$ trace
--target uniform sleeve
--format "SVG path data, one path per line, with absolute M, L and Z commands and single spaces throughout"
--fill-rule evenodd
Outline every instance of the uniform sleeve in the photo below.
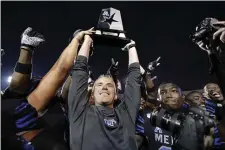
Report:
M 68 116 L 69 120 L 73 122 L 80 116 L 87 105 L 88 103 L 88 90 L 87 92 L 88 86 L 88 75 L 87 62 L 87 58 L 83 56 L 78 56 L 72 71 L 72 79 L 71 84 L 69 89 L 68 100 Z
M 124 97 L 124 101 L 128 109 L 128 110 L 133 122 L 135 123 L 138 111 L 139 111 L 139 107 L 141 98 L 141 93 L 140 89 L 141 79 L 140 68 L 140 64 L 138 63 L 133 63 L 132 65 L 131 63 L 128 69 L 128 75 L 127 82 L 125 86 Z

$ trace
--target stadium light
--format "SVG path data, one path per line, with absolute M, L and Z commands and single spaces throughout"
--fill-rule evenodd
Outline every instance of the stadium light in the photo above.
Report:
M 12 76 L 9 76 L 7 80 L 8 83 L 10 83 L 12 79 Z

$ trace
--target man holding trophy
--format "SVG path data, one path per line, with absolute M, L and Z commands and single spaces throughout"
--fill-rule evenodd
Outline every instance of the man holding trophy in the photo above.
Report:
M 73 150 L 137 150 L 135 135 L 135 123 L 139 107 L 141 97 L 140 88 L 140 66 L 135 44 L 135 42 L 126 38 L 123 29 L 120 11 L 110 8 L 108 9 L 103 9 L 99 21 L 98 26 L 95 31 L 91 28 L 92 35 L 85 35 L 83 41 L 80 41 L 81 46 L 73 69 L 71 86 L 70 87 L 68 101 L 68 115 L 70 126 L 70 149 Z M 124 51 L 128 51 L 129 58 L 128 77 L 123 98 L 118 106 L 114 107 L 114 102 L 117 98 L 117 89 L 112 77 L 108 75 L 101 75 L 95 82 L 92 90 L 91 97 L 94 101 L 94 105 L 89 105 L 88 88 L 88 73 L 87 69 L 88 65 L 88 59 L 93 42 L 96 44 L 100 44 L 119 47 Z M 76 34 L 81 34 L 81 32 L 77 32 Z

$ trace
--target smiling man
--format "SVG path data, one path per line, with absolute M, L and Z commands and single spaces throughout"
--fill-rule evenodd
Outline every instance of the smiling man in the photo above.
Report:
M 219 86 L 218 85 L 218 84 L 213 83 L 209 83 L 205 85 L 204 90 L 204 96 L 208 99 L 210 99 L 218 101 L 223 101 L 224 99 L 223 95 Z
M 199 92 L 197 91 L 193 91 L 189 92 L 185 97 L 185 100 L 189 105 L 197 107 L 200 106 L 204 105 L 205 103 L 203 95 Z
M 158 94 L 159 100 L 163 102 L 164 104 L 168 105 L 171 109 L 176 110 L 182 107 L 183 103 L 183 99 L 180 87 L 179 87 L 176 85 L 172 83 L 164 83 L 166 84 L 161 84 L 158 89 Z
M 112 78 L 109 76 L 102 75 L 96 80 L 93 89 L 93 97 L 95 100 L 95 105 L 99 106 L 104 105 L 102 106 L 107 106 L 111 108 L 113 108 L 113 104 L 115 99 L 117 99 L 116 91 L 116 87 L 114 82 Z
M 93 99 L 94 105 L 89 104 L 88 89 L 88 76 L 87 65 L 90 48 L 92 44 L 92 40 L 90 36 L 86 35 L 84 39 L 84 42 L 78 54 L 73 70 L 71 86 L 69 91 L 68 106 L 69 107 L 68 114 L 70 126 L 70 146 L 71 150 L 137 150 L 135 138 L 135 123 L 141 98 L 140 89 L 140 67 L 134 41 L 125 46 L 125 49 L 128 50 L 129 57 L 128 80 L 122 102 L 117 107 L 112 106 L 117 98 L 117 89 L 115 83 L 111 77 L 112 76 L 102 75 L 96 80 L 93 86 L 91 96 L 90 98 Z
M 151 113 L 157 109 L 153 110 L 150 108 L 146 107 L 141 115 L 139 117 L 141 117 L 137 119 L 139 124 L 138 124 L 137 128 L 138 134 L 146 136 L 149 144 L 146 148 L 146 149 L 151 150 L 171 150 L 174 143 L 174 139 L 171 132 L 160 127 L 152 125 L 150 120 Z M 164 83 L 159 86 L 158 91 L 158 100 L 165 106 L 166 106 L 167 110 L 171 112 L 179 112 L 182 107 L 183 103 L 183 100 L 181 90 L 178 86 L 172 83 Z M 143 120 L 141 121 L 138 120 Z
M 209 141 L 207 144 L 217 148 L 218 149 L 224 149 L 225 145 L 223 144 L 225 140 L 225 133 L 224 128 L 225 122 L 224 113 L 225 111 L 224 106 L 225 108 L 224 101 L 224 97 L 220 88 L 218 84 L 213 83 L 209 83 L 205 85 L 203 94 L 206 99 L 206 106 L 205 106 L 207 111 L 216 116 L 215 118 L 220 122 L 218 125 L 213 128 L 212 129 L 213 132 L 208 136 L 206 137 L 210 140 Z

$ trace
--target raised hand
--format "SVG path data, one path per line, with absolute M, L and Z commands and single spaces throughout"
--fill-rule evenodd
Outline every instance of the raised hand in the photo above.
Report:
M 35 31 L 34 30 L 33 32 L 31 27 L 29 27 L 22 33 L 21 38 L 21 48 L 24 49 L 29 49 L 33 50 L 39 46 L 39 45 L 45 41 L 44 36 L 41 34 Z
M 148 71 L 149 71 L 152 72 L 150 71 L 156 70 L 154 69 L 160 65 L 159 61 L 161 58 L 162 57 L 158 57 L 157 59 L 149 63 L 147 67 Z
M 216 19 L 212 19 L 211 23 L 213 27 L 215 30 L 212 36 L 213 36 L 212 39 L 213 41 L 218 40 L 223 43 L 225 43 L 225 21 L 219 21 Z M 201 48 L 201 49 L 205 51 L 209 54 L 211 53 L 211 48 L 209 46 L 210 44 L 209 43 L 202 40 L 199 41 L 195 43 Z M 198 32 L 200 33 L 200 31 L 204 32 L 208 32 L 207 31 L 206 29 L 203 29 Z
M 118 66 L 119 62 L 117 61 L 116 63 L 115 61 L 112 57 L 111 62 L 110 73 L 112 74 L 116 74 L 118 71 Z
M 95 32 L 93 27 L 91 28 L 90 29 L 85 31 L 81 29 L 76 30 L 73 34 L 72 39 L 76 39 L 80 44 L 82 44 L 84 39 L 85 35 L 91 35 Z
M 225 21 L 219 21 L 213 24 L 215 26 L 219 26 L 222 27 L 218 29 L 213 35 L 213 39 L 216 39 L 218 36 L 220 40 L 222 43 L 225 43 Z
M 117 78 L 119 74 L 118 70 L 118 66 L 119 62 L 117 61 L 116 63 L 115 61 L 112 57 L 111 59 L 111 65 L 107 72 L 107 74 L 112 76 L 115 81 L 117 82 Z
M 135 46 L 135 44 L 136 46 L 135 41 L 131 40 L 130 43 L 126 44 L 122 49 L 122 51 L 128 51 L 130 48 Z

